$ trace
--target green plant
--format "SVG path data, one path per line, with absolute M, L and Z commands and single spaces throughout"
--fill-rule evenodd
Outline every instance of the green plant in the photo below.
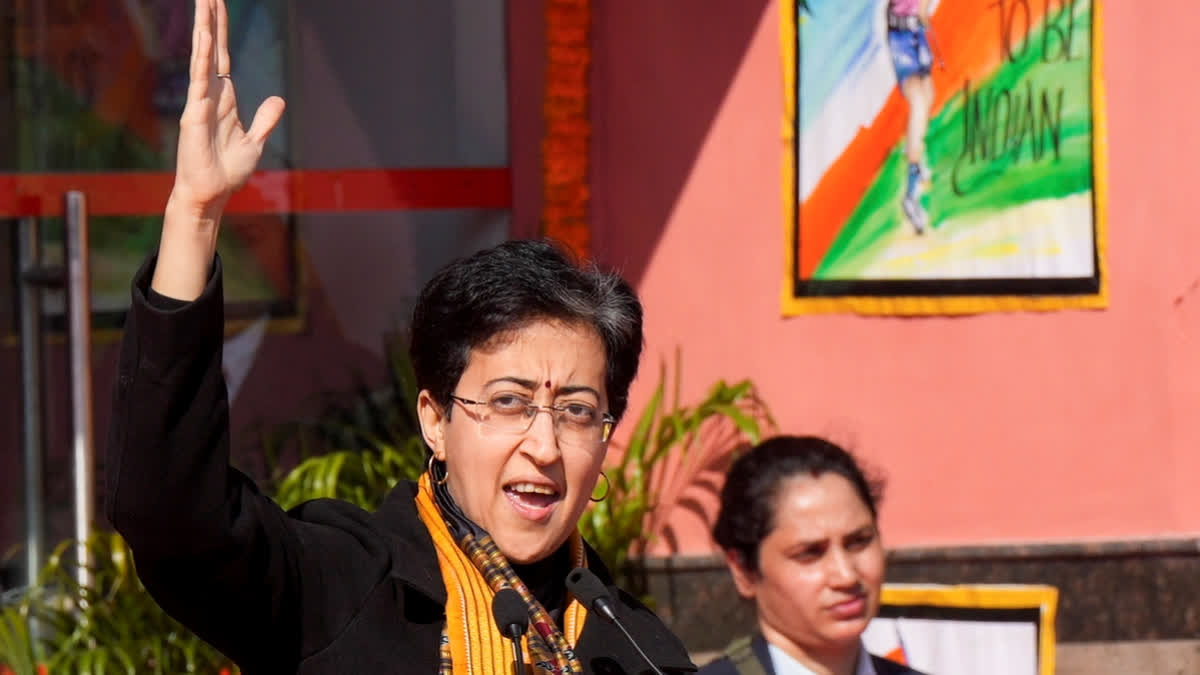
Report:
M 135 575 L 130 551 L 120 535 L 103 531 L 94 533 L 85 543 L 91 561 L 87 568 L 90 578 L 86 587 L 77 580 L 78 567 L 70 554 L 75 547 L 75 541 L 61 542 L 44 567 L 35 586 L 24 593 L 18 604 L 5 608 L 0 627 L 0 648 L 16 675 L 36 672 L 35 664 L 44 664 L 49 673 L 110 673 L 141 674 L 212 673 L 231 668 L 225 658 L 169 616 L 156 603 Z M 33 640 L 33 631 L 42 636 L 40 640 Z
M 704 398 L 693 407 L 680 405 L 680 358 L 677 352 L 670 405 L 666 404 L 667 369 L 662 366 L 657 387 L 641 413 L 626 445 L 613 449 L 616 460 L 605 469 L 611 487 L 604 499 L 592 505 L 580 520 L 580 531 L 613 572 L 631 588 L 638 587 L 627 572 L 628 557 L 643 554 L 653 534 L 663 525 L 668 511 L 702 471 L 723 455 L 738 451 L 739 447 L 761 440 L 763 425 L 775 426 L 766 405 L 757 397 L 752 381 L 746 380 L 730 385 L 722 380 L 713 384 Z
M 419 437 L 411 437 L 400 448 L 381 442 L 368 448 L 335 451 L 305 459 L 280 481 L 275 498 L 283 508 L 288 509 L 309 500 L 319 498 L 335 498 L 349 501 L 367 510 L 372 510 L 378 507 L 384 497 L 399 481 L 415 479 L 423 469 L 424 445 Z
M 38 642 L 34 637 L 30 624 L 28 603 L 22 602 L 0 606 L 0 675 L 39 675 L 38 665 L 43 662 L 42 651 Z

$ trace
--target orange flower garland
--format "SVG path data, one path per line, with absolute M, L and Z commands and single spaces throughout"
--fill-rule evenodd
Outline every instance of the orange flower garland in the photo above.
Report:
M 543 114 L 545 126 L 542 148 L 543 184 L 542 234 L 564 244 L 583 260 L 590 256 L 589 195 L 588 175 L 590 127 L 588 103 L 590 52 L 590 0 L 546 0 L 546 64 Z

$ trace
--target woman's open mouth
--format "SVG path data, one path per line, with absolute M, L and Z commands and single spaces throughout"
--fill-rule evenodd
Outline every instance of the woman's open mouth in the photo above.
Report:
M 542 521 L 548 518 L 561 498 L 559 491 L 553 486 L 541 483 L 521 482 L 516 482 L 504 486 L 503 491 L 518 514 L 530 520 L 537 521 Z

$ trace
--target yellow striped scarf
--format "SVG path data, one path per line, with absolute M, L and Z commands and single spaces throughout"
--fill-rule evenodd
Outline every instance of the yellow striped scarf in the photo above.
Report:
M 572 597 L 564 613 L 564 629 L 560 631 L 548 614 L 516 574 L 489 536 L 476 526 L 472 527 L 479 535 L 467 533 L 456 542 L 435 499 L 429 473 L 424 473 L 419 480 L 416 502 L 419 516 L 432 536 L 442 577 L 447 591 L 446 622 L 441 641 L 441 675 L 507 675 L 511 673 L 512 649 L 508 639 L 502 636 L 494 620 L 491 608 L 495 592 L 506 587 L 515 588 L 525 601 L 530 613 L 530 626 L 522 643 L 526 671 L 536 673 L 583 673 L 573 649 L 586 619 L 586 609 Z M 574 566 L 587 566 L 581 536 L 576 531 L 570 538 L 571 556 Z

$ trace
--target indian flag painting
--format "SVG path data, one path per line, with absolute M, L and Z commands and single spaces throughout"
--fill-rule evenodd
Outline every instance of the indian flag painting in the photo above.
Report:
M 1099 0 L 784 0 L 782 31 L 786 96 L 784 184 L 786 267 L 782 302 L 785 315 L 826 312 L 914 315 L 1105 307 L 1107 279 L 1104 270 L 1105 161 Z

